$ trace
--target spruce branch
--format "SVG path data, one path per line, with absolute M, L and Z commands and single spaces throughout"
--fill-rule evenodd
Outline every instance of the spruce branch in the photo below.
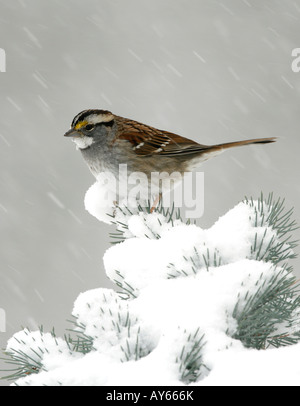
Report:
M 120 290 L 117 294 L 122 295 L 122 298 L 125 299 L 135 298 L 139 295 L 138 294 L 137 290 L 133 287 L 127 282 L 126 282 L 124 277 L 120 271 L 116 270 L 115 271 L 116 276 L 118 279 L 115 278 L 113 281 Z
M 41 355 L 36 352 L 31 348 L 28 348 L 37 355 L 37 358 L 30 357 L 28 354 L 23 351 L 14 349 L 11 351 L 7 351 L 3 353 L 7 356 L 0 359 L 4 360 L 6 364 L 12 365 L 16 367 L 8 370 L 1 370 L 4 372 L 10 372 L 10 374 L 5 376 L 1 377 L 2 380 L 15 380 L 33 374 L 38 374 L 41 370 L 45 370 L 43 367 L 41 360 Z
M 178 277 L 186 277 L 192 275 L 196 275 L 201 269 L 205 269 L 208 273 L 211 267 L 218 267 L 222 265 L 222 259 L 218 249 L 214 249 L 213 254 L 212 254 L 208 247 L 207 249 L 204 242 L 201 252 L 199 247 L 193 247 L 193 251 L 192 255 L 187 256 L 183 256 L 184 264 L 185 266 L 180 268 L 171 262 L 168 266 L 169 271 L 167 277 L 171 279 Z
M 5 357 L 1 358 L 6 364 L 14 366 L 15 368 L 7 370 L 3 370 L 3 372 L 10 372 L 10 374 L 2 377 L 0 379 L 14 380 L 34 374 L 37 374 L 41 371 L 47 371 L 44 365 L 43 360 L 45 355 L 50 353 L 47 347 L 50 341 L 51 341 L 52 346 L 54 342 L 58 354 L 62 351 L 60 349 L 61 341 L 59 342 L 53 329 L 50 334 L 45 334 L 43 331 L 42 325 L 37 332 L 32 333 L 28 328 L 23 329 L 22 333 L 25 339 L 19 339 L 15 336 L 14 338 L 16 346 L 11 346 L 8 350 L 4 352 Z M 65 341 L 65 343 L 71 354 L 70 342 Z
M 122 362 L 126 362 L 132 360 L 136 360 L 149 354 L 152 349 L 147 333 L 143 334 L 138 318 L 130 312 L 127 301 L 122 299 L 116 292 L 104 292 L 92 300 L 92 304 L 84 302 L 79 307 L 79 313 L 73 315 L 73 323 L 75 327 L 72 331 L 76 334 L 75 339 L 71 340 L 77 352 L 85 353 L 93 351 L 102 352 L 107 351 Z
M 93 338 L 90 336 L 85 334 L 85 326 L 84 324 L 79 322 L 77 317 L 73 316 L 72 315 L 73 319 L 67 321 L 73 324 L 73 328 L 72 329 L 68 329 L 66 330 L 74 334 L 75 334 L 75 338 L 69 334 L 66 338 L 69 346 L 72 346 L 72 351 L 79 353 L 85 354 L 90 353 L 93 349 L 94 351 L 93 342 Z
M 260 198 L 255 202 L 252 197 L 251 199 L 245 198 L 244 203 L 248 205 L 252 210 L 254 214 L 249 218 L 253 222 L 253 226 L 259 230 L 255 234 L 254 240 L 251 246 L 251 251 L 250 258 L 258 261 L 263 260 L 267 262 L 271 262 L 275 265 L 297 257 L 293 250 L 297 245 L 297 241 L 292 239 L 291 233 L 298 228 L 294 219 L 292 221 L 293 208 L 285 212 L 285 199 L 279 199 L 275 200 L 271 192 L 266 200 L 261 192 Z M 272 230 L 272 233 L 268 232 L 268 229 Z
M 204 338 L 204 334 L 200 336 L 200 329 L 198 328 L 195 332 L 191 333 L 187 332 L 185 329 L 183 333 L 185 343 L 182 348 L 180 354 L 176 359 L 176 363 L 179 364 L 179 369 L 180 379 L 183 383 L 188 384 L 197 381 L 204 376 L 208 369 L 203 362 L 203 358 L 202 353 L 205 345 Z
M 174 226 L 175 221 L 179 221 L 183 222 L 179 208 L 175 209 L 174 202 L 170 208 L 166 208 L 163 203 L 163 199 L 162 197 L 155 208 L 153 208 L 149 200 L 145 206 L 138 204 L 136 208 L 129 207 L 125 206 L 116 206 L 116 211 L 114 216 L 109 215 L 112 218 L 111 223 L 116 226 L 115 232 L 110 233 L 110 238 L 112 239 L 111 244 L 117 244 L 123 242 L 128 238 L 131 238 L 132 236 L 128 226 L 128 219 L 134 215 L 143 216 L 146 229 L 145 237 L 152 239 L 159 239 L 161 235 L 151 227 L 149 227 L 146 221 L 147 217 L 154 213 L 159 214 L 163 219 L 163 223 L 161 221 L 158 217 L 157 219 L 158 225 L 158 229 L 163 226 L 163 224 L 168 224 Z M 188 219 L 185 224 L 189 224 L 192 222 Z
M 290 328 L 294 321 L 295 312 L 299 310 L 300 306 L 299 285 L 295 277 L 292 276 L 291 271 L 287 266 L 279 269 L 275 268 L 273 276 L 268 280 L 262 275 L 256 284 L 257 290 L 253 293 L 247 292 L 244 297 L 239 297 L 232 315 L 237 323 L 237 328 L 232 338 L 241 340 L 245 346 L 257 349 L 264 349 L 270 346 L 277 347 L 293 344 L 299 342 L 299 337 Z

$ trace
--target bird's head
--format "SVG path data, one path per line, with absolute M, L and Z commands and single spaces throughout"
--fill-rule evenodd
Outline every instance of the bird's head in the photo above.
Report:
M 73 120 L 71 126 L 70 130 L 65 133 L 64 135 L 71 138 L 76 144 L 79 149 L 87 149 L 93 144 L 100 141 L 103 137 L 107 137 L 109 130 L 114 124 L 114 116 L 111 112 L 104 110 L 91 110 L 85 110 L 76 115 Z

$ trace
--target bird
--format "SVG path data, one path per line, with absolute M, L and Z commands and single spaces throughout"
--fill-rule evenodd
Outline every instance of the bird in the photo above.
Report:
M 168 174 L 177 173 L 179 178 L 175 181 L 180 182 L 185 173 L 192 171 L 205 161 L 228 149 L 240 146 L 272 143 L 276 141 L 276 137 L 251 139 L 211 145 L 205 145 L 171 132 L 155 128 L 137 121 L 116 115 L 107 110 L 97 109 L 88 109 L 82 111 L 74 117 L 70 128 L 64 135 L 72 139 L 81 153 L 91 172 L 97 180 L 103 172 L 110 172 L 121 183 L 125 181 L 119 171 L 120 166 L 126 166 L 128 176 L 134 173 L 143 173 L 149 181 L 148 188 L 153 173 L 164 173 Z

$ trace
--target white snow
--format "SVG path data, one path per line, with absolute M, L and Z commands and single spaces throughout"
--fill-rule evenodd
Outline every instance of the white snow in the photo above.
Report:
M 8 341 L 6 351 L 13 352 L 17 355 L 21 356 L 26 355 L 31 362 L 33 366 L 38 368 L 39 363 L 42 363 L 43 369 L 48 370 L 56 369 L 58 367 L 70 361 L 70 359 L 74 359 L 78 358 L 78 354 L 71 353 L 65 341 L 60 338 L 54 338 L 51 333 L 44 333 L 37 331 L 32 332 L 27 329 L 25 329 L 17 333 Z
M 112 219 L 111 216 L 114 212 L 114 207 L 113 202 L 115 199 L 115 193 L 111 192 L 109 188 L 104 188 L 99 182 L 95 182 L 89 189 L 86 193 L 84 202 L 86 210 L 100 221 L 110 224 Z
M 22 351 L 35 359 L 42 364 L 42 372 L 17 380 L 19 385 L 183 385 L 181 360 L 183 351 L 188 349 L 188 337 L 204 337 L 201 352 L 203 366 L 199 379 L 190 385 L 299 385 L 300 375 L 300 344 L 276 349 L 257 350 L 244 347 L 241 341 L 233 338 L 238 326 L 233 316 L 237 301 L 242 307 L 247 295 L 254 294 L 259 288 L 263 291 L 276 272 L 287 272 L 269 262 L 257 261 L 252 255 L 251 247 L 256 233 L 258 242 L 265 234 L 265 241 L 262 247 L 277 236 L 275 231 L 262 222 L 259 227 L 255 226 L 253 213 L 255 208 L 241 202 L 222 217 L 209 229 L 205 230 L 195 225 L 188 225 L 179 220 L 172 224 L 163 216 L 157 213 L 150 214 L 140 213 L 127 217 L 116 211 L 116 218 L 126 225 L 127 240 L 108 249 L 104 256 L 104 264 L 108 277 L 126 288 L 132 296 L 127 299 L 110 289 L 98 288 L 80 294 L 74 304 L 73 313 L 79 326 L 78 330 L 93 341 L 93 349 L 86 354 L 73 353 L 62 339 L 55 339 L 49 334 L 25 331 L 16 334 L 8 343 L 8 351 Z M 102 197 L 100 188 L 95 184 L 87 193 L 85 203 L 90 213 L 103 221 L 103 205 L 99 208 L 98 204 Z M 298 326 L 293 325 L 293 331 L 297 330 Z

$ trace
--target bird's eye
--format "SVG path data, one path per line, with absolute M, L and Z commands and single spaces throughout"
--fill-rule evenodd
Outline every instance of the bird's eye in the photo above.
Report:
M 89 131 L 93 130 L 95 126 L 93 124 L 90 124 L 86 125 L 85 129 L 88 131 Z

